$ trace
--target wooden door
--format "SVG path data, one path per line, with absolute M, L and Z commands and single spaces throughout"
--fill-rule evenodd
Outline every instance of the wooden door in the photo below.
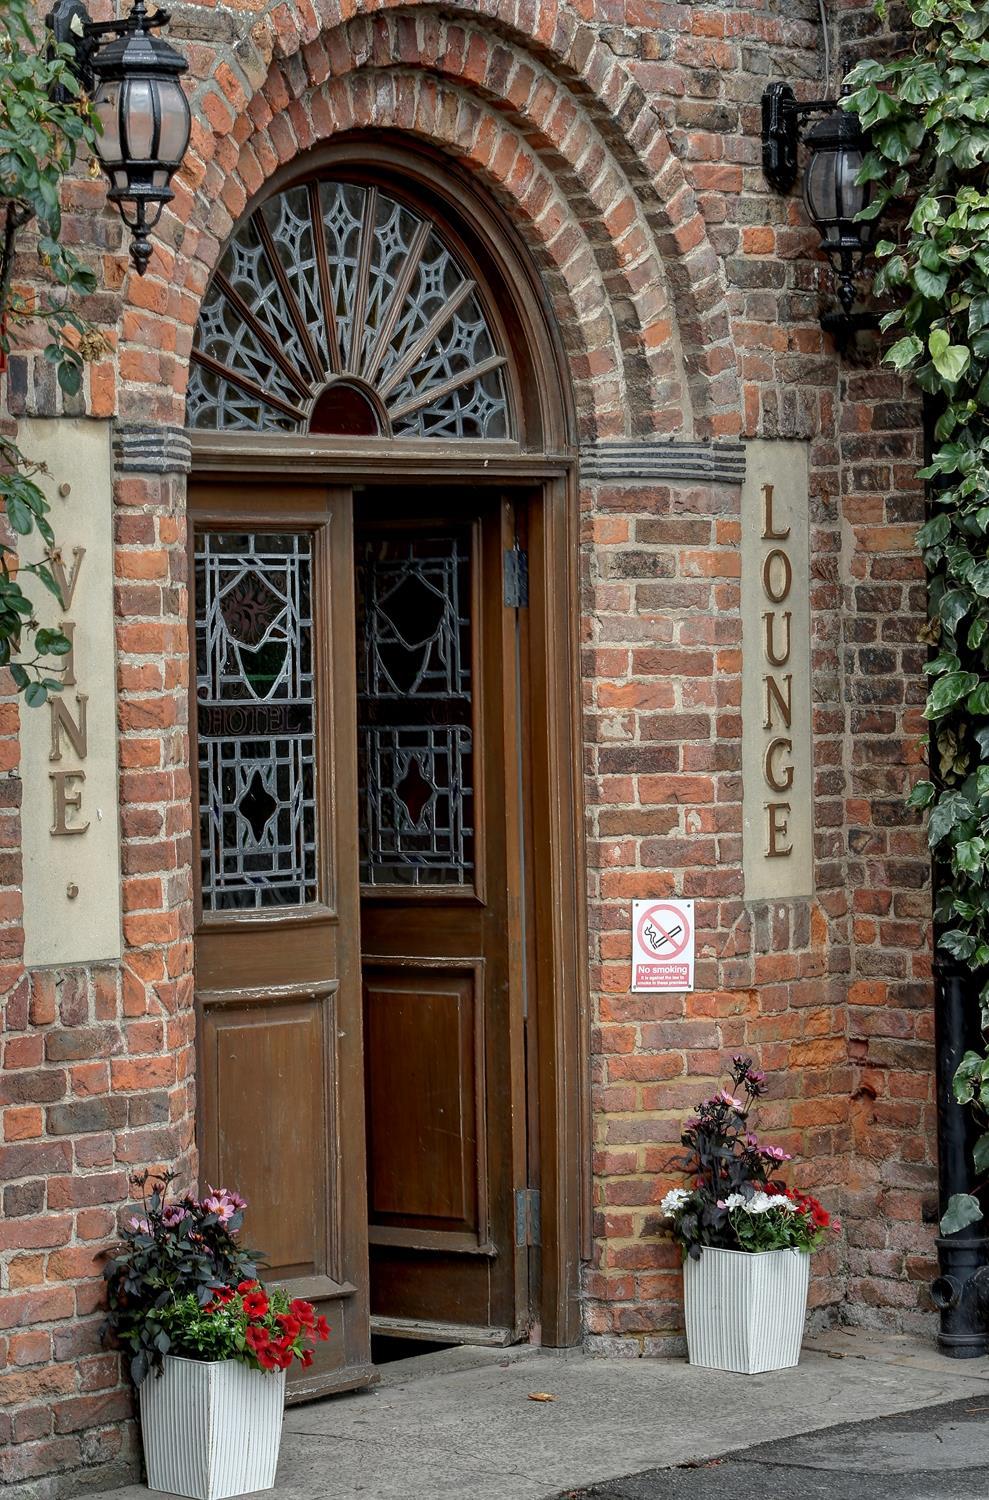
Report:
M 358 793 L 372 1327 L 377 1333 L 507 1343 L 527 1328 L 525 1235 L 516 1234 L 516 1196 L 525 1184 L 519 766 L 514 611 L 504 606 L 502 567 L 513 536 L 512 508 L 498 497 L 460 489 L 444 497 L 368 491 L 356 501 Z
M 285 485 L 273 478 L 262 484 L 228 482 L 194 487 L 189 501 L 195 562 L 191 604 L 196 642 L 192 727 L 197 840 L 196 967 L 199 1032 L 201 1181 L 238 1190 L 249 1202 L 243 1238 L 266 1253 L 267 1277 L 314 1301 L 333 1329 L 310 1371 L 295 1373 L 289 1390 L 296 1398 L 363 1383 L 370 1378 L 355 800 L 354 627 L 351 498 L 349 490 Z

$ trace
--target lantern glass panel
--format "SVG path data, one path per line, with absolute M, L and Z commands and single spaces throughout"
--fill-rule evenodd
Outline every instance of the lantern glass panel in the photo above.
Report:
M 127 156 L 134 161 L 149 161 L 156 156 L 155 97 L 157 90 L 157 80 L 138 77 L 127 80 L 123 98 L 124 116 L 123 128 L 126 135 Z
M 115 167 L 121 163 L 123 156 L 120 128 L 120 117 L 119 106 L 122 83 L 119 79 L 101 82 L 93 98 L 93 105 L 103 127 L 96 140 L 96 150 L 103 165 L 112 176 Z
M 855 181 L 863 162 L 862 151 L 855 147 L 842 146 L 835 149 L 813 149 L 808 162 L 804 180 L 804 196 L 807 212 L 826 239 L 831 230 L 850 224 L 868 201 L 868 185 L 860 185 Z M 856 226 L 856 233 L 866 226 Z
M 170 170 L 175 168 L 181 163 L 188 145 L 191 121 L 190 109 L 186 96 L 178 79 L 173 76 L 161 80 L 159 84 L 160 134 L 156 157 Z

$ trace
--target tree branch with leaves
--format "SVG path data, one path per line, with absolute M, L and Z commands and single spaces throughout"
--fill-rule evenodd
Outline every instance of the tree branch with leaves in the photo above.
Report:
M 84 362 L 105 352 L 106 342 L 73 308 L 73 300 L 95 290 L 95 276 L 61 241 L 61 188 L 80 151 L 93 145 L 98 127 L 96 117 L 75 76 L 73 48 L 58 43 L 37 24 L 30 0 L 0 0 L 0 347 L 5 365 L 19 338 L 34 346 L 44 339 L 43 357 L 54 367 L 60 389 L 71 397 L 81 389 Z M 9 667 L 15 686 L 29 705 L 38 705 L 61 687 L 59 662 L 71 649 L 64 633 L 42 627 L 21 582 L 33 576 L 60 601 L 59 589 L 50 564 L 57 548 L 46 499 L 38 480 L 47 472 L 42 461 L 28 458 L 9 434 L 0 432 L 0 502 L 9 525 L 9 540 L 0 541 L 0 665 Z M 13 274 L 18 239 L 27 228 L 33 233 L 39 271 L 29 290 L 19 291 Z M 32 537 L 41 542 L 40 555 L 30 557 L 24 550 Z

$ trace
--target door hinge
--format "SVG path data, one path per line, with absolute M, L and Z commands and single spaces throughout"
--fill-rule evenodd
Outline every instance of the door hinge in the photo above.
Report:
M 516 546 L 504 552 L 504 605 L 510 608 L 519 608 L 526 607 L 529 601 L 528 580 L 528 560 L 527 553 Z
M 515 1190 L 515 1237 L 517 1246 L 539 1246 L 541 1242 L 541 1203 L 540 1192 L 536 1189 L 527 1188 Z

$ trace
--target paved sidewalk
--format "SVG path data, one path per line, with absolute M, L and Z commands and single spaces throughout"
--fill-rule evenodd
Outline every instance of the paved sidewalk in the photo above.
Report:
M 953 1402 L 989 1408 L 989 1359 L 956 1362 L 939 1357 L 930 1346 L 906 1340 L 840 1332 L 809 1341 L 797 1370 L 749 1377 L 706 1371 L 676 1360 L 605 1360 L 574 1353 L 552 1354 L 526 1348 L 504 1351 L 457 1349 L 384 1366 L 379 1388 L 288 1409 L 275 1500 L 548 1500 L 643 1471 L 670 1470 L 798 1434 Z M 597 1492 L 611 1500 L 693 1500 L 715 1490 L 654 1488 L 669 1476 L 649 1474 L 639 1490 L 606 1485 Z M 730 1490 L 738 1500 L 748 1493 L 781 1500 L 792 1492 L 767 1481 L 767 1469 L 746 1466 L 749 1455 L 708 1472 L 747 1476 L 756 1486 Z M 833 1474 L 824 1473 L 825 1489 L 808 1489 L 804 1469 L 794 1496 L 841 1496 Z M 146 1488 L 135 1486 L 103 1494 L 103 1500 L 147 1500 Z M 854 1500 L 866 1500 L 890 1492 L 860 1485 Z M 964 1491 L 968 1500 L 989 1494 L 976 1485 Z M 529 1400 L 534 1392 L 551 1393 L 551 1403 Z M 815 1451 L 826 1455 L 833 1446 L 826 1437 Z M 946 1500 L 956 1492 L 944 1487 L 936 1500 Z M 902 1481 L 894 1493 L 907 1500 Z
M 978 1500 L 989 1495 L 989 1398 L 978 1391 L 964 1400 L 757 1446 L 736 1454 L 674 1469 L 654 1470 L 578 1492 L 570 1491 L 559 1500 L 714 1500 L 714 1496 L 743 1500 L 879 1500 Z

